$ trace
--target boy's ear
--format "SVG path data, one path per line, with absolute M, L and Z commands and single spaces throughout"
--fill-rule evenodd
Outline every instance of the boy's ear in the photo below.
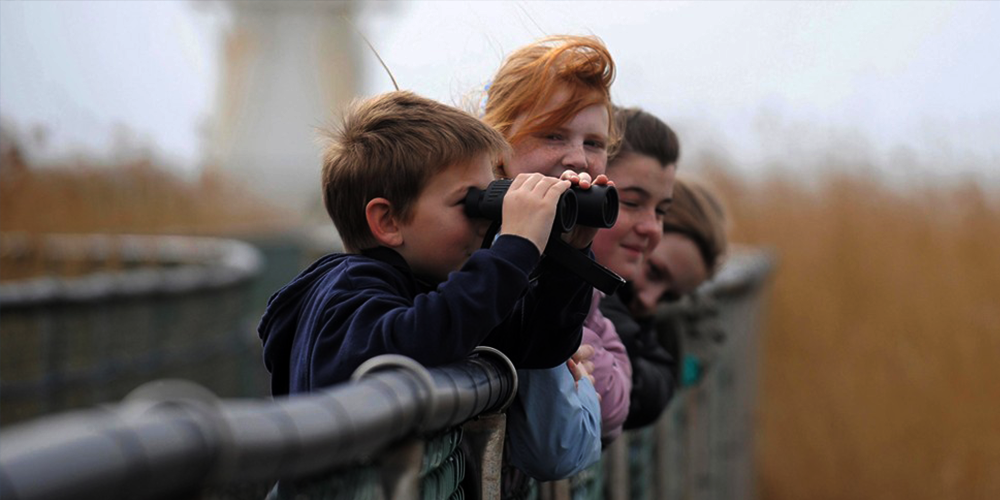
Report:
M 366 217 L 369 228 L 372 234 L 378 242 L 382 245 L 392 248 L 398 247 L 403 244 L 403 236 L 400 227 L 392 213 L 392 206 L 390 202 L 384 198 L 374 198 L 367 203 L 366 208 Z

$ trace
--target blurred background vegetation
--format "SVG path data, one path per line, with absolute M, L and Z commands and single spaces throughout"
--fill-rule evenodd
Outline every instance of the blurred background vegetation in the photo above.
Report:
M 16 138 L 5 134 L 3 139 L 0 191 L 0 226 L 6 232 L 49 233 L 181 234 L 230 235 L 242 232 L 274 230 L 288 214 L 259 196 L 238 181 L 216 170 L 208 169 L 194 178 L 184 177 L 156 162 L 155 158 L 141 158 L 117 164 L 105 164 L 84 160 L 48 165 L 28 165 Z M 12 278 L 17 269 L 0 269 L 6 279 Z
M 769 500 L 870 498 L 877 499 L 1000 498 L 1000 335 L 1000 188 L 977 175 L 949 174 L 948 160 L 922 160 L 919 154 L 889 157 L 859 148 L 846 154 L 842 143 L 819 142 L 783 162 L 767 161 L 749 167 L 725 152 L 725 144 L 688 143 L 680 174 L 695 173 L 722 192 L 732 216 L 733 239 L 741 244 L 775 249 L 778 261 L 761 344 L 756 454 L 759 498 Z M 95 233 L 182 234 L 251 237 L 318 225 L 331 232 L 317 194 L 283 204 L 260 192 L 258 181 L 222 165 L 233 155 L 218 152 L 192 173 L 150 152 L 118 161 L 86 156 L 39 160 L 25 149 L 32 140 L 15 127 L 3 130 L 0 172 L 0 233 Z M 243 75 L 255 43 L 250 31 L 236 29 L 224 37 L 223 92 Z M 254 135 L 241 134 L 237 125 L 248 121 L 233 110 L 242 101 L 230 95 L 218 103 L 223 138 L 254 141 Z M 0 262 L 0 281 L 28 278 L 34 270 Z M 995 158 L 971 159 L 973 171 L 996 173 L 1000 168 Z M 823 136 L 822 125 L 784 130 L 790 144 L 797 134 Z M 957 145 L 953 162 L 969 172 L 970 161 Z M 686 122 L 662 113 L 685 140 Z M 811 158 L 807 169 L 788 166 L 804 154 Z M 311 121 L 295 133 L 312 142 Z M 340 90 L 340 95 L 360 94 L 357 89 Z
M 853 167 L 832 162 L 816 184 L 807 185 L 775 173 L 751 180 L 732 175 L 726 165 L 713 162 L 703 166 L 724 194 L 733 215 L 735 242 L 775 248 L 779 258 L 761 349 L 761 389 L 758 411 L 759 440 L 757 444 L 759 499 L 871 499 L 994 498 L 1000 491 L 1000 381 L 1000 258 L 1000 196 L 995 188 L 970 182 L 916 186 L 901 190 L 867 176 L 844 173 Z

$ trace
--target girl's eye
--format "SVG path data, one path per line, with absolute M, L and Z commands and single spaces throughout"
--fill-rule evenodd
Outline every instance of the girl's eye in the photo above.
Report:
M 603 142 L 590 140 L 591 141 L 585 141 L 585 145 L 589 147 L 599 149 L 603 149 L 605 148 L 605 144 Z
M 639 206 L 639 204 L 638 203 L 624 200 L 620 200 L 620 205 L 631 208 L 635 208 Z

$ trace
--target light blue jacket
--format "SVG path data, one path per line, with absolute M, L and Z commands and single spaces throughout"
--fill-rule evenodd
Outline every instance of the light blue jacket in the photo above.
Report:
M 594 387 L 586 377 L 577 383 L 566 366 L 562 365 L 549 369 L 518 370 L 518 396 L 507 411 L 507 430 L 509 441 L 509 459 L 511 464 L 537 480 L 546 481 L 561 479 L 575 475 L 601 458 L 601 409 Z

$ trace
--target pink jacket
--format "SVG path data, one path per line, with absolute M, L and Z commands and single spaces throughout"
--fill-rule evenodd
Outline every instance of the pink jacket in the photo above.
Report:
M 610 320 L 604 317 L 597 307 L 604 294 L 595 289 L 589 313 L 584 323 L 582 343 L 594 346 L 595 353 L 591 360 L 594 364 L 595 389 L 601 397 L 602 439 L 606 444 L 621 435 L 623 425 L 629 412 L 632 370 L 626 350 Z

